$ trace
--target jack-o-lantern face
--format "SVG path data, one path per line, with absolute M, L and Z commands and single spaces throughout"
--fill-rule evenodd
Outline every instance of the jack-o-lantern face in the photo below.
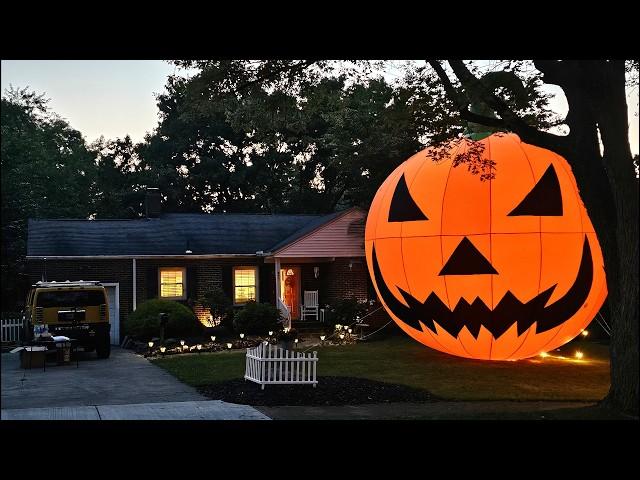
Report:
M 482 140 L 485 157 L 495 162 L 495 177 L 484 181 L 463 166 L 452 167 L 452 159 L 458 149 L 469 148 L 469 141 L 458 142 L 445 160 L 434 162 L 426 149 L 415 155 L 398 167 L 381 186 L 372 203 L 367 220 L 365 240 L 368 268 L 376 290 L 387 312 L 404 331 L 418 341 L 434 349 L 464 357 L 499 360 L 527 358 L 556 348 L 577 336 L 590 322 L 603 304 L 607 291 L 601 250 L 569 165 L 563 158 L 550 151 L 524 143 L 515 134 L 495 134 Z

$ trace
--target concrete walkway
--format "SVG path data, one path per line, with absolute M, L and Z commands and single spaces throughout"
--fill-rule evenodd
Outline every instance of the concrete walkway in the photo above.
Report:
M 217 400 L 204 401 L 172 402 L 120 405 L 108 405 L 65 407 L 14 409 L 1 409 L 0 420 L 269 420 L 269 417 L 249 406 L 228 403 Z
M 538 402 L 492 401 L 480 402 L 444 401 L 425 403 L 395 403 L 334 406 L 278 406 L 274 407 L 260 406 L 256 408 L 275 420 L 439 420 L 501 419 L 505 420 L 516 419 L 544 419 L 550 417 L 546 413 L 552 414 L 564 409 L 578 409 L 594 405 L 588 402 L 556 402 L 552 401 Z

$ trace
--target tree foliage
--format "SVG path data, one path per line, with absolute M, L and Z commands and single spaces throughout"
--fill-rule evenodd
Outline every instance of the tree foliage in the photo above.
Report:
M 91 212 L 91 187 L 94 180 L 93 160 L 80 133 L 48 109 L 47 102 L 43 97 L 25 89 L 10 89 L 2 99 L 1 118 L 1 143 L 2 233 L 2 295 L 3 305 L 14 305 L 17 297 L 21 296 L 26 282 L 24 258 L 26 253 L 26 238 L 27 218 L 86 218 Z

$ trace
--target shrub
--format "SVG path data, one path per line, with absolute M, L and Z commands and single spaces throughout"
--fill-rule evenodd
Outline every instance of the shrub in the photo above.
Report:
M 366 302 L 360 302 L 354 298 L 340 299 L 338 301 L 328 305 L 325 311 L 325 322 L 333 331 L 333 328 L 336 324 L 349 325 L 355 322 L 357 318 L 362 318 L 367 311 L 369 306 Z
M 233 322 L 234 330 L 239 333 L 255 334 L 262 335 L 266 334 L 270 330 L 276 330 L 280 319 L 280 311 L 274 306 L 268 303 L 257 303 L 254 301 L 250 301 L 241 309 L 235 313 Z
M 221 325 L 225 327 L 231 328 L 233 319 L 233 309 L 231 300 L 221 288 L 215 287 L 206 292 L 201 300 L 201 304 L 208 309 L 212 316 L 213 322 L 210 327 Z
M 165 329 L 165 338 L 176 337 L 196 336 L 202 334 L 203 330 L 203 326 L 197 319 L 194 313 L 187 307 L 177 302 L 168 300 L 152 299 L 139 305 L 136 310 L 129 315 L 125 323 L 126 334 L 145 339 L 160 336 L 160 328 L 159 313 L 169 313 L 168 323 Z

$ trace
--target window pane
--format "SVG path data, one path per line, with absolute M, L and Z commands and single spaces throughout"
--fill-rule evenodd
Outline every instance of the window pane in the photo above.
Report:
M 255 269 L 235 269 L 235 286 L 239 287 L 240 286 L 244 287 L 247 286 L 255 286 L 256 282 L 255 281 Z
M 255 300 L 255 286 L 249 287 L 235 287 L 235 303 L 244 303 L 251 300 Z
M 184 294 L 183 289 L 183 270 L 161 270 L 160 274 L 161 278 L 161 286 L 160 297 L 183 297 Z

